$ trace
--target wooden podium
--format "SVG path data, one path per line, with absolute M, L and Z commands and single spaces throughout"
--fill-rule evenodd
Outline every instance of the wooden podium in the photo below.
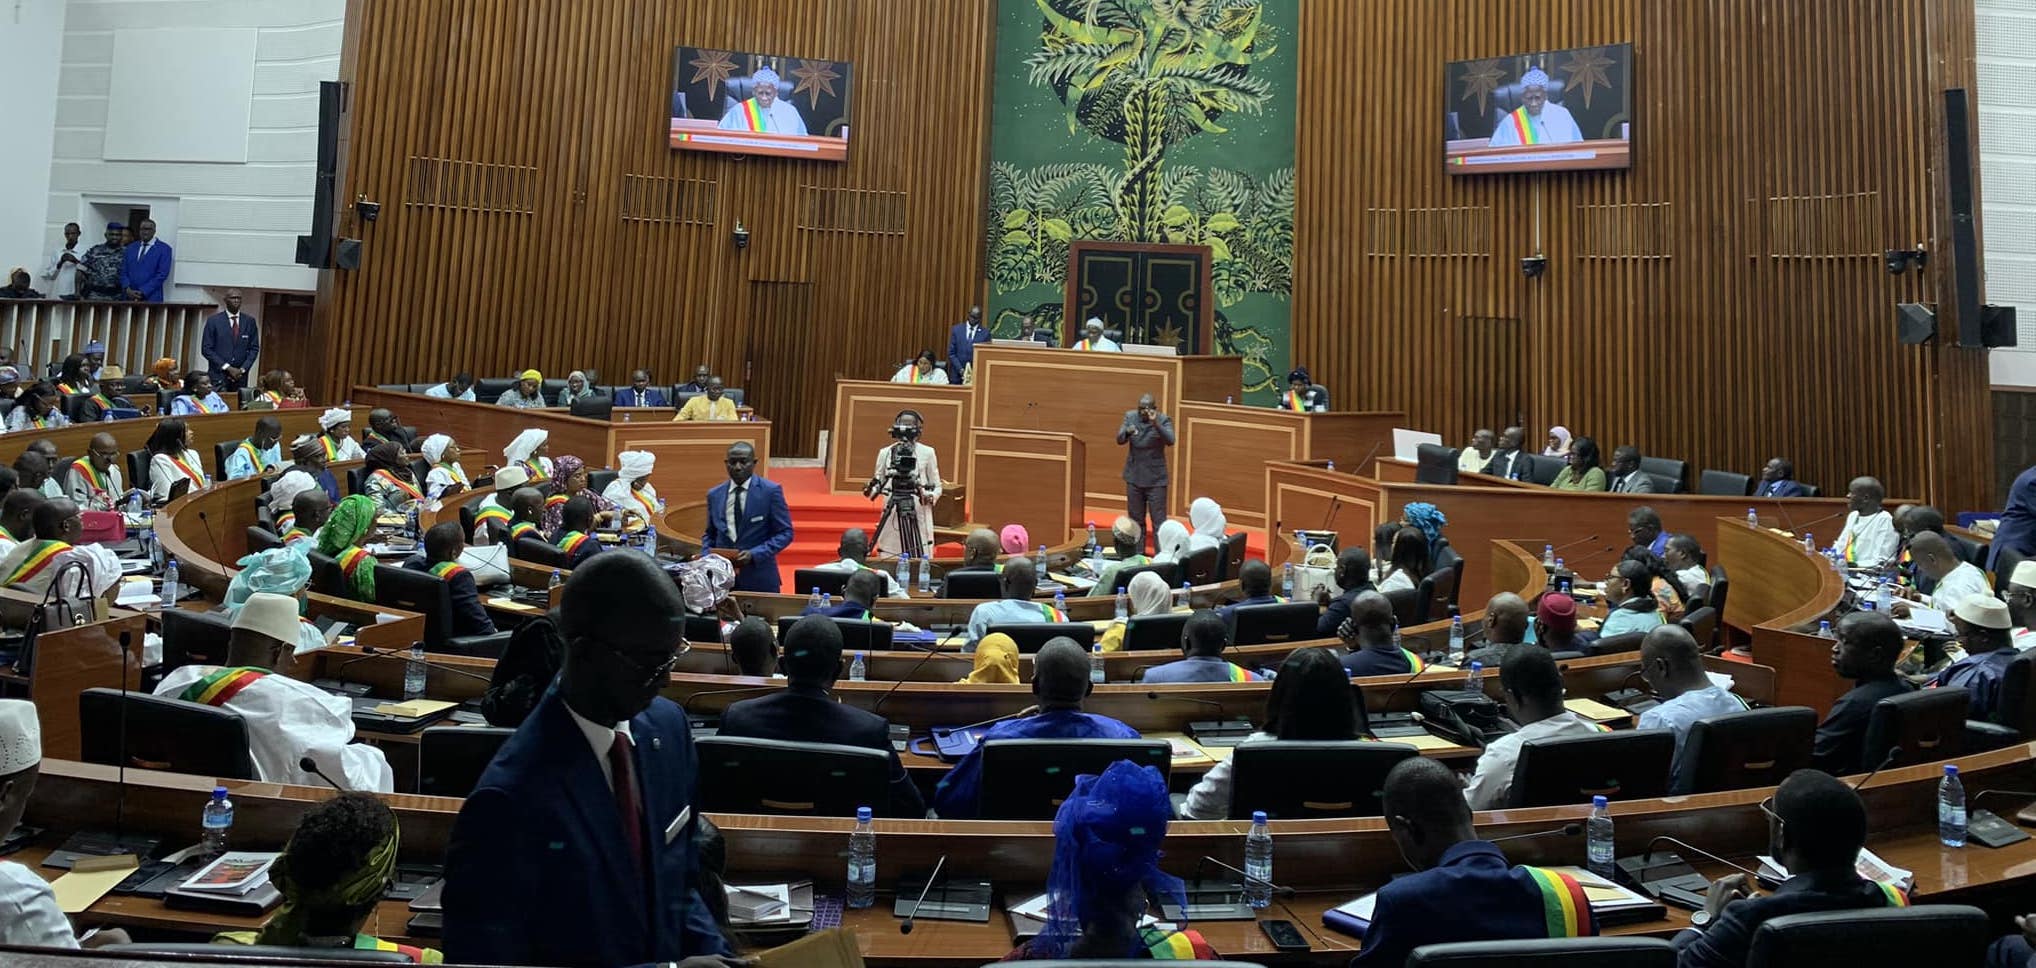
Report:
M 1271 408 L 1215 403 L 1183 402 L 1174 415 L 1180 454 L 1172 488 L 1186 500 L 1207 495 L 1222 505 L 1229 523 L 1254 527 L 1269 527 L 1263 461 L 1272 460 L 1307 462 L 1332 461 L 1346 471 L 1357 472 L 1359 463 L 1380 452 L 1391 453 L 1393 428 L 1406 425 L 1404 412 L 1351 412 L 1299 413 Z
M 974 352 L 973 415 L 975 427 L 1067 432 L 1084 444 L 1088 457 L 1078 500 L 1093 508 L 1123 508 L 1122 452 L 1115 435 L 1126 412 L 1135 408 L 1141 394 L 1152 393 L 1160 409 L 1174 419 L 1177 438 L 1182 434 L 1180 409 L 1184 401 L 1222 402 L 1241 393 L 1242 361 L 1234 356 L 1162 356 L 984 345 Z M 1174 482 L 1170 492 L 1170 514 L 1183 514 L 1190 497 L 1180 481 L 1181 457 L 1179 445 L 1170 449 L 1169 463 Z M 980 493 L 984 480 L 971 471 L 969 482 L 978 507 L 1002 508 Z
M 974 482 L 969 491 L 969 519 L 993 528 L 1014 523 L 1024 526 L 1035 544 L 1058 545 L 1085 521 L 1082 483 L 1085 473 L 1085 444 L 1077 435 L 1059 432 L 976 428 L 970 431 L 968 477 Z
M 898 412 L 907 408 L 918 411 L 922 419 L 922 442 L 936 451 L 943 481 L 966 485 L 967 459 L 973 404 L 972 392 L 969 387 L 844 380 L 836 383 L 834 413 L 828 448 L 828 478 L 830 490 L 839 493 L 860 492 L 875 472 L 877 451 L 894 443 L 888 433 Z

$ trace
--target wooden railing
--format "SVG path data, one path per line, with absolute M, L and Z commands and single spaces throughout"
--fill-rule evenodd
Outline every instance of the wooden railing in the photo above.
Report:
M 106 343 L 108 364 L 121 366 L 130 375 L 146 374 L 156 359 L 174 357 L 182 370 L 202 363 L 200 351 L 204 321 L 219 309 L 211 304 L 41 300 L 0 300 L 0 345 L 12 348 L 16 358 L 36 365 L 36 376 L 44 376 L 44 365 L 61 362 L 67 354 L 80 353 L 93 338 Z

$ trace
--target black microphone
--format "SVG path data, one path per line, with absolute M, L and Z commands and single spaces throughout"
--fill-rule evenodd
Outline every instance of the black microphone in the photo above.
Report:
M 1280 885 L 1263 878 L 1257 877 L 1235 867 L 1207 855 L 1203 855 L 1197 863 L 1208 863 L 1240 876 L 1248 886 L 1252 881 L 1270 888 L 1274 893 L 1284 896 L 1292 896 L 1297 893 L 1293 887 Z
M 913 904 L 911 913 L 906 915 L 900 925 L 901 934 L 910 934 L 914 926 L 914 920 L 934 884 L 944 867 L 947 855 L 943 854 L 937 862 L 936 866 L 928 877 L 917 900 Z
M 1802 533 L 1802 528 L 1832 520 L 1851 513 L 1850 507 L 1841 510 L 1807 522 L 1800 527 L 1794 523 L 1784 507 L 1785 499 L 1771 498 L 1784 521 L 1786 530 L 1793 533 L 1800 537 Z
M 920 660 L 911 667 L 907 674 L 896 682 L 875 701 L 869 709 L 873 713 L 879 711 L 886 701 L 902 687 L 906 682 L 911 681 L 921 668 L 934 656 L 942 654 L 937 647 L 927 650 Z
M 1771 889 L 1779 884 L 1773 878 L 1765 877 L 1757 872 L 1718 856 L 1674 837 L 1664 835 L 1653 838 L 1649 843 L 1643 856 L 1643 860 L 1651 857 L 1656 844 L 1666 842 L 1747 875 L 1762 885 Z
M 1361 476 L 1366 476 L 1366 467 L 1385 441 L 1381 440 L 1375 442 L 1371 449 L 1355 464 L 1351 473 Z
M 1856 793 L 1862 788 L 1876 775 L 1883 769 L 1892 764 L 1898 759 L 1903 750 L 1900 746 L 1891 747 L 1879 764 L 1852 786 L 1852 790 Z
M 1197 697 L 1180 695 L 1163 695 L 1155 691 L 1150 690 L 1145 693 L 1145 699 L 1154 701 L 1165 700 L 1170 700 L 1195 703 L 1210 706 L 1219 710 L 1220 716 L 1224 708 L 1221 703 Z
M 1398 683 L 1388 693 L 1380 708 L 1381 715 L 1389 713 L 1392 701 L 1402 689 L 1413 682 L 1427 671 L 1425 667 L 1416 670 Z
M 1341 495 L 1332 495 L 1331 501 L 1326 511 L 1322 531 L 1334 531 L 1334 524 L 1340 512 Z
M 213 553 L 213 562 L 220 566 L 230 577 L 234 570 L 231 563 L 224 560 L 221 554 L 218 543 L 209 523 L 209 519 L 205 510 L 198 509 L 197 516 L 203 526 Z
M 774 691 L 779 689 L 779 685 L 765 685 L 712 690 L 696 693 L 688 697 L 680 703 L 682 711 L 690 714 L 692 710 L 692 704 L 696 701 L 711 696 Z
M 1572 837 L 1581 836 L 1584 832 L 1584 824 L 1572 822 L 1557 827 L 1491 839 L 1487 842 L 1495 844 L 1518 840 L 1532 839 L 1553 836 Z
M 1551 556 L 1559 555 L 1563 552 L 1578 545 L 1592 541 L 1597 540 L 1599 535 L 1594 533 L 1585 537 L 1554 548 L 1550 552 Z
M 314 774 L 340 792 L 348 792 L 348 788 L 334 781 L 321 770 L 311 756 L 307 755 L 301 757 L 298 763 L 301 770 Z

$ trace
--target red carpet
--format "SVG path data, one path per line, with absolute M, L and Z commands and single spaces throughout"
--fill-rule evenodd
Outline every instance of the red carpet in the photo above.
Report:
M 793 571 L 835 561 L 840 533 L 849 528 L 873 530 L 882 506 L 853 493 L 831 494 L 824 468 L 802 467 L 792 468 L 774 467 L 768 477 L 783 487 L 794 524 L 795 541 L 777 558 L 785 591 L 794 594 Z M 1262 531 L 1250 531 L 1247 556 L 1259 559 L 1265 557 L 1266 537 Z M 1087 513 L 1103 532 L 1120 511 L 1093 509 Z M 951 542 L 936 550 L 937 555 L 959 556 L 959 547 Z

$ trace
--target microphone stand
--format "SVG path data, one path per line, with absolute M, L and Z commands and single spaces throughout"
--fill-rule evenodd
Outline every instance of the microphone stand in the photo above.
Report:
M 904 916 L 900 926 L 901 934 L 909 935 L 913 931 L 914 921 L 931 889 L 939 877 L 948 855 L 943 854 L 937 862 L 935 867 L 928 877 L 918 898 L 914 902 L 910 913 Z

